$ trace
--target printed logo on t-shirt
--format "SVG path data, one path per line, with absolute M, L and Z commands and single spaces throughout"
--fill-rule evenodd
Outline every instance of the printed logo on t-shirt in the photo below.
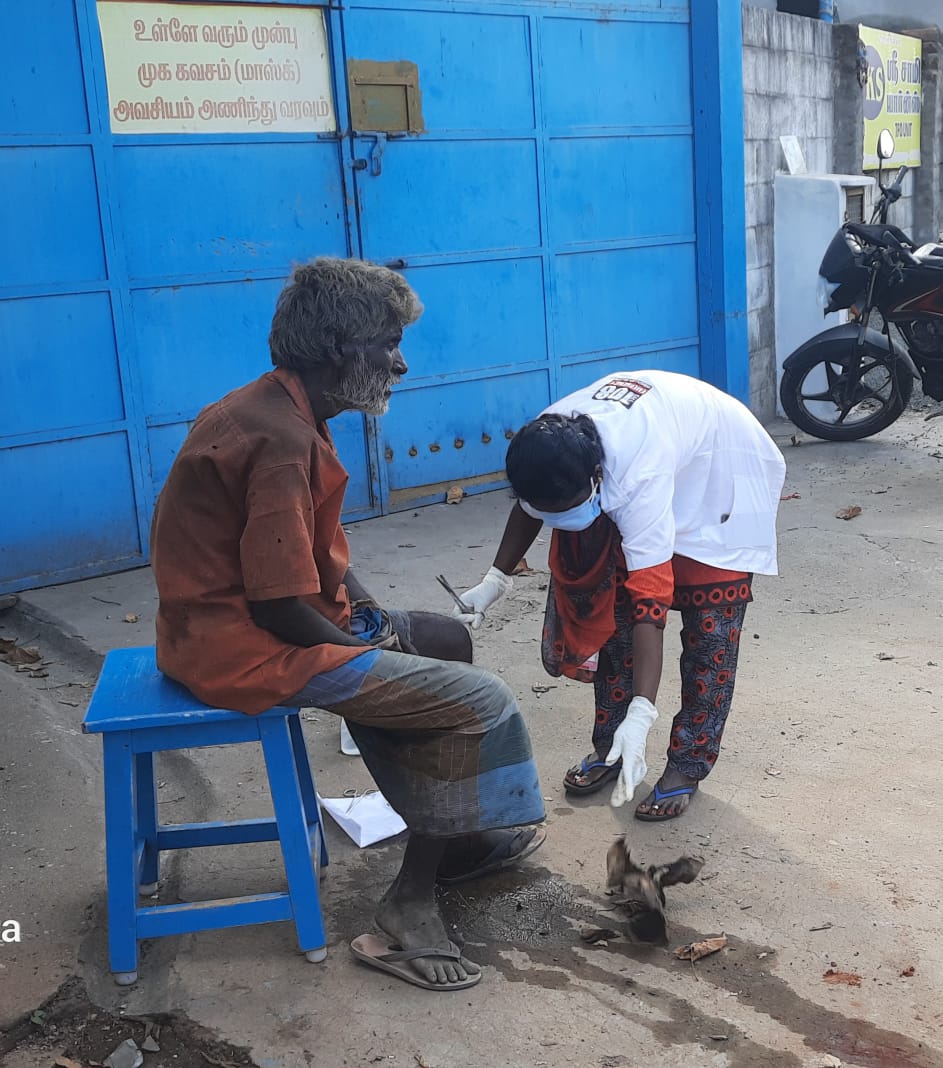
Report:
M 597 389 L 592 399 L 614 401 L 620 403 L 628 409 L 642 396 L 650 390 L 651 386 L 637 380 L 621 377 L 616 377 L 609 380 Z

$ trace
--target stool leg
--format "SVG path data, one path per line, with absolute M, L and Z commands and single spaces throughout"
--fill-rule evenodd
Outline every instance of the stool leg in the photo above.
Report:
M 298 776 L 308 827 L 316 825 L 319 845 L 319 869 L 328 866 L 328 858 L 314 780 L 307 752 L 300 715 L 295 714 L 288 717 L 288 721 L 295 764 Z
M 138 888 L 141 895 L 149 896 L 156 892 L 159 878 L 159 853 L 157 847 L 157 835 L 158 817 L 156 787 L 154 768 L 154 753 L 135 753 L 135 790 L 138 833 L 144 838 L 144 846 L 141 869 L 138 875 Z
M 317 877 L 312 859 L 304 802 L 293 750 L 288 717 L 266 718 L 258 722 L 288 883 L 293 915 L 301 949 L 312 960 L 323 960 L 326 955 L 326 939 L 322 920 Z
M 137 879 L 135 849 L 135 822 L 134 769 L 130 731 L 103 734 L 105 801 L 106 858 L 108 897 L 108 927 L 110 967 L 116 981 L 123 986 L 137 979 L 137 944 L 136 929 Z

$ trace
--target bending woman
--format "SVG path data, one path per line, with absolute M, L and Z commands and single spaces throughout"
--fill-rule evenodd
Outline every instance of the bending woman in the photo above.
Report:
M 681 708 L 673 720 L 665 770 L 635 813 L 641 820 L 662 821 L 680 816 L 716 761 L 733 694 L 742 626 L 754 574 L 777 574 L 775 520 L 786 468 L 780 451 L 753 415 L 741 403 L 700 380 L 667 371 L 614 373 L 558 401 L 516 434 L 506 454 L 507 475 L 517 496 L 492 567 L 479 585 L 461 595 L 474 612 L 458 617 L 476 628 L 493 603 L 513 586 L 510 575 L 545 524 L 553 528 L 550 551 L 551 576 L 542 639 L 542 659 L 548 673 L 594 683 L 595 711 L 591 753 L 566 773 L 564 785 L 570 793 L 591 794 L 615 778 L 613 805 L 629 800 L 647 772 L 644 760 L 646 735 L 657 716 L 655 705 L 662 668 L 664 629 L 669 609 L 681 612 Z

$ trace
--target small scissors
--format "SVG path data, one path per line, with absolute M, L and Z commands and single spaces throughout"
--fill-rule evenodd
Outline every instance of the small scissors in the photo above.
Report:
M 473 614 L 474 610 L 468 606 L 466 604 L 450 585 L 443 575 L 439 575 L 435 578 L 449 595 L 462 614 Z

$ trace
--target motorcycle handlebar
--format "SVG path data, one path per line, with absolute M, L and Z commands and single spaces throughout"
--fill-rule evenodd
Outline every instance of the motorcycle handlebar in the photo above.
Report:
M 853 235 L 866 244 L 871 246 L 880 251 L 892 251 L 896 253 L 909 265 L 913 265 L 918 262 L 912 254 L 913 244 L 904 232 L 889 224 L 879 224 L 845 223 L 845 230 Z

